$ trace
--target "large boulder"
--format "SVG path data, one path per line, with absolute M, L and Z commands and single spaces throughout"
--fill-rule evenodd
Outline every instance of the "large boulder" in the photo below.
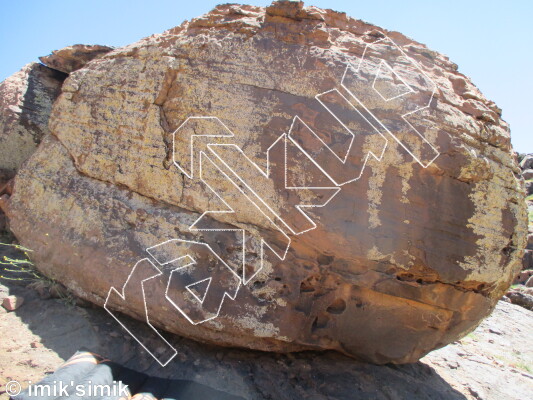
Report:
M 127 329 L 127 323 L 117 310 L 174 333 L 217 344 L 275 351 L 330 349 L 376 363 L 408 363 L 467 334 L 490 313 L 519 270 L 527 233 L 524 191 L 510 144 L 509 130 L 500 113 L 447 58 L 406 37 L 329 10 L 303 6 L 301 2 L 276 2 L 268 8 L 222 4 L 206 15 L 103 56 L 70 75 L 52 112 L 50 134 L 17 175 L 12 196 L 1 199 L 13 232 L 32 253 L 37 267 L 87 300 L 104 306 Z M 154 330 L 162 345 L 148 350 L 164 365 L 175 354 Z
M 42 138 L 48 131 L 48 121 L 54 101 L 59 96 L 62 84 L 67 75 L 49 68 L 38 63 L 30 63 L 16 73 L 0 83 L 0 187 L 2 182 L 13 177 L 18 169 L 36 149 Z

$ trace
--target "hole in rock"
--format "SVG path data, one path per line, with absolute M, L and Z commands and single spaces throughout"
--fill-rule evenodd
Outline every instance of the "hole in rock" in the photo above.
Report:
M 334 261 L 335 257 L 333 255 L 329 255 L 323 254 L 317 257 L 317 259 L 318 263 L 321 265 L 329 265 Z
M 340 299 L 336 299 L 333 303 L 330 304 L 326 311 L 331 314 L 340 314 L 344 312 L 346 308 L 346 303 L 344 300 L 339 298 Z

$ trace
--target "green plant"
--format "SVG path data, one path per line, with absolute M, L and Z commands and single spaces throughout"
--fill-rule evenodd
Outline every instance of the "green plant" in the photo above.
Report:
M 59 300 L 65 304 L 67 306 L 71 308 L 77 306 L 78 302 L 77 298 L 68 290 L 64 290 L 64 291 L 59 292 Z
M 72 293 L 60 283 L 53 279 L 41 274 L 35 267 L 29 256 L 31 250 L 16 244 L 0 243 L 0 246 L 3 246 L 6 253 L 15 255 L 4 255 L 0 260 L 0 279 L 16 281 L 29 282 L 28 287 L 40 293 L 45 291 L 49 293 L 51 297 L 56 298 L 68 306 L 75 306 L 78 301 Z
M 520 369 L 529 373 L 533 373 L 533 367 L 528 364 L 524 361 L 519 361 L 517 362 L 511 363 L 511 366 L 516 367 L 514 368 Z
M 16 250 L 16 252 L 21 254 L 23 258 L 12 258 L 11 256 L 5 255 L 0 259 L 0 279 L 24 281 L 24 280 L 41 279 L 42 275 L 38 273 L 30 259 L 29 254 L 28 254 L 31 250 L 19 245 L 15 244 L 0 243 L 0 246 L 8 247 L 12 250 Z

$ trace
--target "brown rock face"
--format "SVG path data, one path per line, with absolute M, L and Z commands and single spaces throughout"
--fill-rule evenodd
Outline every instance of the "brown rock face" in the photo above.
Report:
M 29 63 L 18 72 L 0 83 L 0 187 L 4 181 L 13 177 L 20 166 L 35 150 L 41 139 L 48 131 L 48 121 L 54 100 L 59 96 L 62 83 L 66 76 L 65 74 L 55 71 L 37 63 Z
M 39 60 L 45 65 L 56 70 L 69 74 L 85 66 L 88 62 L 105 54 L 113 50 L 112 47 L 97 45 L 87 45 L 77 44 L 75 45 L 66 47 L 62 49 L 53 51 L 51 55 L 39 57 Z
M 203 341 L 273 351 L 332 349 L 375 363 L 407 363 L 468 333 L 492 310 L 519 269 L 527 231 L 523 188 L 510 144 L 509 130 L 496 107 L 445 57 L 408 38 L 328 10 L 280 1 L 267 8 L 225 5 L 200 18 L 107 54 L 70 75 L 52 112 L 51 133 L 17 175 L 13 195 L 1 202 L 15 234 L 32 252 L 39 268 L 88 300 L 105 306 L 122 325 L 118 310 L 166 330 Z M 147 349 L 164 365 L 174 356 L 172 348 L 154 331 L 162 346 Z
M 54 52 L 48 56 L 39 58 L 45 65 L 37 63 L 29 63 L 18 72 L 0 83 L 0 147 L 1 151 L 0 166 L 0 185 L 5 181 L 13 177 L 20 166 L 35 150 L 44 135 L 48 133 L 48 122 L 53 104 L 61 92 L 62 84 L 68 74 L 84 66 L 91 60 L 111 51 L 111 47 L 96 45 L 73 45 Z

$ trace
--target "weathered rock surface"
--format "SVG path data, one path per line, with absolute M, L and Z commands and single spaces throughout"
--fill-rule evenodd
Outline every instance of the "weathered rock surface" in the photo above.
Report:
M 24 298 L 20 296 L 11 295 L 6 297 L 2 300 L 2 306 L 8 311 L 14 311 L 18 309 L 24 302 Z
M 522 172 L 522 175 L 525 180 L 532 180 L 533 178 L 533 169 L 527 169 Z
M 38 63 L 30 63 L 16 73 L 0 83 L 0 186 L 15 175 L 16 171 L 20 166 L 35 150 L 41 139 L 48 131 L 48 123 L 53 103 L 59 95 L 63 81 L 67 75 L 51 69 Z
M 9 400 L 9 396 L 1 391 L 9 380 L 18 380 L 25 389 L 30 381 L 35 383 L 55 370 L 80 347 L 84 347 L 133 369 L 164 378 L 191 380 L 249 400 L 296 400 L 304 398 L 312 399 L 345 400 L 349 399 L 470 400 L 521 400 L 529 398 L 533 388 L 532 370 L 533 366 L 533 313 L 517 306 L 500 301 L 491 315 L 472 333 L 463 339 L 430 354 L 415 364 L 397 366 L 391 365 L 378 366 L 360 362 L 332 352 L 305 352 L 293 354 L 271 354 L 240 349 L 211 346 L 174 336 L 170 338 L 180 354 L 164 369 L 118 326 L 111 323 L 111 316 L 101 309 L 72 307 L 59 300 L 43 299 L 35 292 L 15 281 L 0 282 L 0 300 L 4 294 L 13 293 L 24 296 L 28 303 L 15 312 L 4 314 L 0 319 L 0 330 L 10 333 L 0 341 L 0 400 Z M 149 331 L 147 325 L 139 323 L 137 328 Z
M 533 269 L 533 250 L 530 250 L 529 248 L 527 249 L 526 249 L 524 253 L 523 264 L 523 269 L 526 270 Z
M 109 298 L 108 307 L 184 336 L 217 344 L 275 351 L 330 349 L 377 363 L 407 363 L 468 333 L 490 313 L 521 267 L 522 251 L 526 243 L 526 211 L 518 167 L 512 153 L 507 126 L 494 103 L 487 100 L 447 58 L 410 39 L 332 11 L 282 1 L 267 8 L 223 4 L 205 16 L 105 55 L 69 75 L 49 121 L 52 134 L 18 173 L 13 194 L 0 202 L 20 243 L 33 249 L 36 266 L 86 299 L 101 305 Z M 207 281 L 205 302 L 200 292 L 185 289 Z M 193 266 L 180 264 L 186 254 L 197 261 Z M 316 206 L 305 210 L 307 219 L 296 205 Z M 145 250 L 173 238 L 166 246 Z M 109 288 L 123 289 L 124 299 Z M 236 292 L 241 277 L 245 284 Z M 218 136 L 203 139 L 193 135 Z
M 513 284 L 525 284 L 532 275 L 533 277 L 533 270 L 523 270 L 518 273 L 513 282 Z
M 111 51 L 111 47 L 96 45 L 73 45 L 60 50 L 54 51 L 51 55 L 39 58 L 45 65 L 37 63 L 31 63 L 25 66 L 21 70 L 0 83 L 0 186 L 13 177 L 20 166 L 35 150 L 44 135 L 48 133 L 48 122 L 53 104 L 61 92 L 62 83 L 68 74 L 84 66 L 91 60 Z
M 506 295 L 510 300 L 513 304 L 518 305 L 525 308 L 529 310 L 533 310 L 533 295 L 529 293 L 525 290 L 521 288 L 517 288 L 508 292 Z
M 526 154 L 520 163 L 520 167 L 524 170 L 533 169 L 533 154 Z
M 56 70 L 69 74 L 85 66 L 88 62 L 114 50 L 112 47 L 99 45 L 89 45 L 77 44 L 57 50 L 53 50 L 51 55 L 39 57 L 40 61 L 47 66 Z

